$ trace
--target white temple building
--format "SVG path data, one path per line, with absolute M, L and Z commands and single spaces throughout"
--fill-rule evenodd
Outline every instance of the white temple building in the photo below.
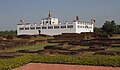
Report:
M 51 16 L 51 12 L 49 10 L 48 17 L 47 18 L 43 18 L 41 22 L 42 23 L 36 24 L 26 23 L 22 20 L 19 21 L 22 21 L 18 24 L 17 25 L 17 35 L 37 35 L 41 34 L 52 35 L 50 36 L 55 35 L 56 35 L 64 33 L 74 33 L 89 32 L 93 32 L 94 25 L 92 24 L 96 21 L 94 20 L 93 19 L 91 23 L 91 21 L 89 22 L 80 21 L 78 17 L 79 16 L 76 16 L 76 20 L 75 20 L 70 23 L 67 21 L 64 23 L 60 23 L 58 19 L 59 18 L 54 18 Z

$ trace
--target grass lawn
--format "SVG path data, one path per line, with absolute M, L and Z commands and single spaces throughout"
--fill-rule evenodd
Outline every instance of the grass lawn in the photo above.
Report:
M 36 45 L 30 46 L 18 47 L 12 49 L 6 50 L 0 50 L 0 52 L 15 52 L 17 50 L 41 50 L 45 47 L 43 46 L 50 45 L 56 45 L 56 43 L 50 43 L 46 44 Z
M 88 49 L 90 47 L 88 46 L 79 46 L 69 49 L 71 50 L 75 50 L 84 49 Z
M 110 37 L 110 39 L 115 39 L 120 38 L 120 37 Z
M 106 50 L 110 51 L 120 51 L 120 47 L 111 47 Z

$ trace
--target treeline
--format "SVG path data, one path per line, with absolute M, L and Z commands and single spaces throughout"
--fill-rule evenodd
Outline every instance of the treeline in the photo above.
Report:
M 0 36 L 12 36 L 17 35 L 17 31 L 15 30 L 9 30 L 11 31 L 5 30 L 7 31 L 0 31 Z
M 94 30 L 94 32 L 100 34 L 105 34 L 109 35 L 114 34 L 120 34 L 120 25 L 118 25 L 114 22 L 116 21 L 111 20 L 113 21 L 105 21 L 104 25 L 103 26 L 98 28 L 99 27 L 95 27 Z

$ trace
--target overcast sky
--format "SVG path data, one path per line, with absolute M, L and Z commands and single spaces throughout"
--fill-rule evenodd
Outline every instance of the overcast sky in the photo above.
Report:
M 0 31 L 5 30 L 14 30 L 16 29 L 16 25 L 18 24 L 20 19 L 22 19 L 26 22 L 36 23 L 40 23 L 41 22 L 41 18 L 47 17 L 48 11 L 51 10 L 52 12 L 52 16 L 59 18 L 60 21 L 63 22 L 67 21 L 72 22 L 75 18 L 75 16 L 79 16 L 81 21 L 87 21 L 87 22 L 91 20 L 91 19 L 95 19 L 96 21 L 95 26 L 100 27 L 103 25 L 106 20 L 113 20 L 118 24 L 120 24 L 120 0 L 0 0 Z

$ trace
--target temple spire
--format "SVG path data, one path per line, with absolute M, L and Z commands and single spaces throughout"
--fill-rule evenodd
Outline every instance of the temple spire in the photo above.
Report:
M 51 18 L 51 11 L 49 9 L 48 18 Z

